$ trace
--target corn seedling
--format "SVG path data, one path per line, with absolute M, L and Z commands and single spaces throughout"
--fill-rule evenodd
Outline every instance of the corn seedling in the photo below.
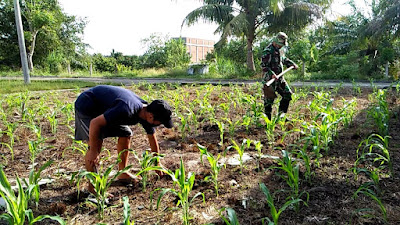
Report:
M 9 123 L 7 122 L 6 124 L 7 130 L 3 131 L 1 131 L 2 134 L 6 134 L 8 136 L 9 140 L 9 142 L 8 143 L 4 142 L 0 142 L 0 144 L 6 147 L 10 150 L 11 155 L 11 159 L 14 160 L 14 150 L 15 138 L 14 133 L 17 127 L 17 123 Z
M 219 144 L 222 148 L 223 150 L 224 146 L 224 132 L 225 124 L 223 122 L 216 120 L 215 121 L 216 125 L 217 124 L 220 134 L 220 140 Z
M 311 180 L 314 175 L 314 172 L 312 171 L 311 164 L 311 159 L 307 151 L 308 143 L 306 143 L 301 148 L 297 146 L 295 146 L 299 149 L 295 151 L 297 155 L 298 158 L 301 158 L 305 169 L 304 175 L 306 180 L 311 184 Z
M 71 181 L 76 180 L 76 184 L 79 192 L 80 183 L 83 178 L 87 178 L 94 187 L 95 191 L 95 197 L 97 201 L 97 207 L 99 216 L 102 220 L 104 216 L 104 211 L 107 206 L 107 191 L 110 186 L 114 180 L 116 180 L 118 176 L 127 171 L 133 166 L 130 165 L 121 170 L 118 171 L 115 175 L 111 176 L 112 169 L 117 166 L 119 162 L 121 162 L 120 155 L 126 151 L 126 150 L 119 152 L 118 159 L 116 162 L 112 164 L 104 170 L 103 174 L 95 172 L 85 171 L 80 171 L 73 173 L 72 178 L 71 176 Z
M 233 136 L 240 122 L 240 120 L 234 121 L 230 120 L 232 119 L 226 118 L 222 118 L 227 122 L 228 126 L 228 132 L 230 136 Z
M 169 192 L 178 197 L 179 198 L 177 206 L 181 205 L 182 209 L 183 224 L 188 225 L 191 218 L 189 213 L 189 209 L 191 204 L 196 197 L 201 196 L 203 197 L 203 202 L 205 202 L 205 198 L 204 194 L 200 192 L 196 194 L 190 199 L 189 195 L 193 187 L 195 179 L 195 174 L 190 172 L 186 178 L 185 169 L 181 158 L 180 164 L 180 168 L 175 171 L 175 174 L 171 171 L 166 171 L 166 174 L 172 178 L 174 187 L 177 184 L 179 189 L 167 188 L 159 188 L 154 190 L 150 195 L 150 199 L 152 202 L 154 192 L 161 190 L 161 192 L 158 197 L 157 202 L 157 210 L 159 206 L 162 198 L 162 197 Z
M 0 216 L 0 218 L 6 220 L 9 224 L 16 225 L 24 225 L 26 218 L 29 225 L 39 222 L 45 219 L 50 219 L 56 221 L 60 224 L 64 225 L 65 223 L 61 217 L 57 216 L 41 215 L 35 218 L 31 209 L 28 208 L 29 199 L 31 195 L 29 192 L 33 189 L 29 185 L 25 191 L 23 188 L 21 182 L 18 176 L 17 176 L 16 180 L 18 188 L 17 194 L 13 191 L 9 182 L 2 168 L 0 168 L 0 196 L 4 199 L 6 207 L 5 213 Z
M 29 200 L 33 198 L 33 199 L 35 202 L 36 206 L 38 206 L 40 194 L 40 189 L 39 182 L 41 179 L 41 172 L 48 167 L 54 162 L 52 161 L 48 161 L 37 170 L 39 171 L 35 171 L 35 168 L 33 164 L 32 167 L 32 168 L 29 174 L 28 183 L 25 179 L 23 180 L 26 186 L 30 188 L 29 192 L 30 196 L 26 196 L 30 199 Z
M 254 145 L 257 152 L 257 168 L 260 173 L 260 162 L 263 155 L 262 152 L 262 148 L 263 146 L 260 141 L 256 141 L 254 140 L 252 141 Z
M 237 217 L 236 212 L 231 208 L 223 208 L 219 210 L 219 214 L 221 218 L 222 218 L 226 225 L 240 225 L 240 224 Z M 227 216 L 226 218 L 223 214 L 226 210 Z
M 150 170 L 145 170 L 148 168 L 152 168 L 156 167 L 159 163 L 160 158 L 164 157 L 164 155 L 157 155 L 152 153 L 148 151 L 146 151 L 143 153 L 141 158 L 139 158 L 139 157 L 135 151 L 133 151 L 135 159 L 138 160 L 139 163 L 141 167 L 141 171 L 143 171 L 141 174 L 142 179 L 141 180 L 143 188 L 143 192 L 144 191 L 146 190 L 147 182 L 149 178 L 150 174 Z
M 211 176 L 207 176 L 205 179 L 205 181 L 211 180 L 211 181 L 214 185 L 215 190 L 217 197 L 218 195 L 218 191 L 219 187 L 218 182 L 218 175 L 220 171 L 225 165 L 226 164 L 220 164 L 218 161 L 221 155 L 219 153 L 216 157 L 209 152 L 208 153 L 207 148 L 199 144 L 197 144 L 199 149 L 201 153 L 201 162 L 204 164 L 202 160 L 202 156 L 205 155 L 206 155 L 207 159 L 210 164 L 211 170 Z
M 251 117 L 250 117 L 246 115 L 243 116 L 243 120 L 241 124 L 242 125 L 244 125 L 247 133 L 249 133 L 249 131 L 251 123 Z
M 357 84 L 354 80 L 353 78 L 352 82 L 352 86 L 353 94 L 357 96 L 361 95 L 362 92 L 361 91 L 360 85 Z
M 299 204 L 300 200 L 301 202 L 302 200 L 298 198 L 290 200 L 284 203 L 284 204 L 281 208 L 277 209 L 274 203 L 274 199 L 269 190 L 264 183 L 260 183 L 260 188 L 265 195 L 267 199 L 267 203 L 270 209 L 271 216 L 272 218 L 272 222 L 267 216 L 266 219 L 267 220 L 269 225 L 278 225 L 278 222 L 280 214 L 284 211 L 290 206 L 295 204 Z M 262 224 L 264 224 L 264 220 L 265 221 L 263 218 Z
M 267 115 L 263 114 L 261 116 L 265 123 L 265 127 L 264 125 L 266 135 L 267 137 L 268 142 L 273 143 L 275 139 L 275 130 L 276 126 L 280 119 L 280 117 L 272 117 L 270 120 Z
M 282 151 L 283 158 L 277 160 L 279 166 L 275 166 L 271 168 L 282 170 L 287 175 L 277 174 L 283 179 L 284 179 L 291 189 L 291 198 L 294 199 L 298 199 L 304 194 L 308 195 L 307 196 L 307 200 L 305 203 L 305 205 L 308 201 L 309 196 L 307 192 L 301 192 L 300 194 L 299 187 L 300 180 L 299 173 L 299 166 L 296 162 L 290 155 L 287 151 L 283 150 Z M 296 212 L 298 212 L 300 207 L 297 203 L 295 206 Z
M 52 134 L 55 135 L 57 132 L 58 121 L 57 117 L 57 113 L 58 112 L 54 111 L 49 115 L 48 114 L 47 118 L 49 122 Z
M 124 196 L 123 199 L 123 203 L 124 211 L 123 209 L 124 220 L 123 224 L 126 225 L 134 225 L 135 223 L 134 221 L 130 221 L 130 214 L 131 210 L 130 209 L 129 198 L 126 196 Z
M 387 224 L 387 212 L 382 202 L 375 192 L 372 190 L 366 185 L 362 185 L 361 187 L 357 189 L 357 191 L 353 194 L 353 198 L 356 199 L 357 199 L 359 194 L 363 194 L 368 197 L 375 201 L 378 205 L 381 211 L 384 220 Z M 365 211 L 374 211 L 371 209 L 362 209 Z
M 389 129 L 389 120 L 390 118 L 389 113 L 388 104 L 386 100 L 386 96 L 387 92 L 383 90 L 380 89 L 369 96 L 370 100 L 378 99 L 376 100 L 378 101 L 375 105 L 375 106 L 368 111 L 368 115 L 373 118 L 374 121 L 378 128 L 378 131 L 380 135 L 388 135 Z
M 72 137 L 73 141 L 72 145 L 69 147 L 64 149 L 63 154 L 62 152 L 62 157 L 64 157 L 65 151 L 66 150 L 72 150 L 73 152 L 77 151 L 83 155 L 83 156 L 87 154 L 86 153 L 88 149 L 88 144 L 84 142 L 79 140 L 80 141 L 75 140 L 74 137 Z
M 389 136 L 383 137 L 377 134 L 372 134 L 366 139 L 361 142 L 357 150 L 357 159 L 355 163 L 355 167 L 364 162 L 369 161 L 374 164 L 378 164 L 378 169 L 382 170 L 388 167 L 390 176 L 394 175 L 393 165 L 388 148 L 389 142 Z
M 240 146 L 232 139 L 233 146 L 229 146 L 226 150 L 225 152 L 229 150 L 229 149 L 233 147 L 237 152 L 239 156 L 240 170 L 240 174 L 242 174 L 243 168 L 243 159 L 244 151 L 250 147 L 251 142 L 252 141 L 248 139 L 244 139 L 241 144 Z

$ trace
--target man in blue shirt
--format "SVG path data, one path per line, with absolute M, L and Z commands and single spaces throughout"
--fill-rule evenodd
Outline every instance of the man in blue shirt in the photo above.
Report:
M 161 124 L 168 128 L 172 128 L 173 124 L 171 118 L 172 111 L 168 103 L 162 100 L 155 100 L 149 104 L 131 91 L 123 88 L 105 85 L 100 85 L 87 90 L 80 94 L 75 102 L 75 139 L 88 141 L 89 148 L 85 156 L 85 166 L 87 171 L 96 171 L 96 166 L 99 162 L 99 155 L 102 147 L 103 139 L 109 137 L 118 137 L 117 149 L 118 153 L 126 149 L 130 149 L 130 141 L 132 136 L 132 132 L 128 125 L 134 125 L 140 122 L 147 134 L 150 146 L 152 152 L 159 153 L 159 146 L 155 134 L 155 127 Z M 121 161 L 119 164 L 119 171 L 128 165 L 128 151 L 121 155 Z M 134 181 L 135 177 L 129 173 L 124 173 L 117 178 L 123 181 Z M 93 193 L 94 189 L 90 183 L 89 191 Z

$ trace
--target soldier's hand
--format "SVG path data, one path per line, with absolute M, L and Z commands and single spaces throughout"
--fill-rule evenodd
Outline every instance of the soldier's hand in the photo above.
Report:
M 271 77 L 273 77 L 271 78 L 276 80 L 277 78 L 275 74 L 274 73 Z

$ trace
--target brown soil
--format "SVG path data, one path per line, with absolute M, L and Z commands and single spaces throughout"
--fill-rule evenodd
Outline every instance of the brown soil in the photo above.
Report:
M 209 121 L 201 122 L 197 129 L 186 133 L 184 140 L 179 130 L 179 118 L 175 118 L 176 127 L 172 129 L 158 128 L 157 135 L 161 150 L 165 157 L 161 162 L 164 166 L 173 171 L 179 167 L 180 159 L 184 161 L 185 169 L 196 174 L 196 178 L 192 193 L 202 192 L 206 195 L 204 204 L 199 197 L 191 206 L 192 224 L 224 224 L 218 213 L 221 208 L 229 207 L 235 210 L 241 224 L 262 224 L 262 218 L 271 217 L 265 195 L 260 191 L 259 183 L 264 183 L 274 194 L 275 205 L 279 208 L 286 202 L 287 193 L 278 190 L 290 190 L 285 181 L 277 175 L 278 170 L 269 168 L 278 164 L 272 158 L 264 158 L 261 162 L 261 171 L 256 170 L 256 163 L 254 159 L 246 163 L 242 174 L 239 173 L 239 166 L 228 166 L 221 170 L 219 178 L 219 194 L 217 198 L 212 184 L 206 182 L 202 179 L 210 174 L 210 167 L 206 159 L 204 167 L 200 162 L 197 144 L 205 145 L 212 154 L 222 153 L 217 125 Z M 49 214 L 62 216 L 70 224 L 94 224 L 98 223 L 119 224 L 123 221 L 122 196 L 129 196 L 131 208 L 131 218 L 135 220 L 135 224 L 181 224 L 181 210 L 176 206 L 177 200 L 173 195 L 167 194 L 163 198 L 159 209 L 155 209 L 156 201 L 150 202 L 150 193 L 157 188 L 173 188 L 172 180 L 167 177 L 159 178 L 155 175 L 151 176 L 148 187 L 144 192 L 140 185 L 122 185 L 118 184 L 111 186 L 109 192 L 114 195 L 110 202 L 114 207 L 106 208 L 104 220 L 99 221 L 96 208 L 85 203 L 85 193 L 81 191 L 78 198 L 78 187 L 69 180 L 71 173 L 84 168 L 83 156 L 80 152 L 69 149 L 73 142 L 71 136 L 74 131 L 60 122 L 56 136 L 51 133 L 49 122 L 42 118 L 41 123 L 43 136 L 47 137 L 47 145 L 55 146 L 42 151 L 36 160 L 39 166 L 49 160 L 54 160 L 53 164 L 43 172 L 42 177 L 50 177 L 56 180 L 52 183 L 42 186 L 39 207 L 32 206 L 35 215 Z M 324 156 L 320 160 L 320 166 L 313 165 L 315 175 L 310 183 L 301 179 L 300 190 L 310 193 L 307 206 L 302 205 L 298 213 L 289 207 L 282 213 L 279 220 L 281 224 L 384 224 L 380 210 L 376 202 L 362 195 L 358 199 L 353 199 L 353 194 L 361 184 L 368 180 L 363 175 L 356 179 L 350 170 L 356 159 L 356 151 L 360 142 L 376 131 L 375 123 L 366 116 L 370 103 L 368 96 L 373 90 L 363 89 L 361 95 L 353 95 L 352 89 L 341 89 L 331 96 L 337 100 L 357 98 L 357 111 L 352 124 L 347 128 L 340 129 L 328 153 L 322 152 Z M 387 211 L 388 224 L 400 224 L 400 197 L 399 160 L 400 138 L 399 101 L 398 94 L 393 90 L 388 99 L 391 115 L 389 130 L 390 140 L 390 153 L 394 168 L 394 178 L 381 178 L 380 185 L 383 191 L 380 198 Z M 282 149 L 291 150 L 291 144 L 295 144 L 302 134 L 294 128 L 301 128 L 301 122 L 293 121 L 285 124 L 286 128 L 295 130 L 282 140 L 282 129 L 277 127 L 274 144 L 268 144 L 264 129 L 253 126 L 247 131 L 242 127 L 232 134 L 225 133 L 224 146 L 232 145 L 231 138 L 240 144 L 243 139 L 260 140 L 263 144 L 263 154 L 280 157 Z M 14 148 L 14 161 L 11 160 L 10 152 L 3 146 L 0 153 L 8 160 L 3 169 L 11 181 L 15 176 L 28 177 L 30 161 L 27 141 L 35 138 L 34 134 L 20 122 L 16 132 L 17 139 Z M 149 148 L 146 135 L 140 126 L 133 126 L 134 136 L 132 143 L 133 149 L 140 153 Z M 304 107 L 313 97 L 311 88 L 308 96 L 298 100 L 291 105 L 289 117 L 296 112 L 308 121 L 310 113 Z M 116 160 L 116 138 L 105 139 L 104 147 L 109 150 L 111 158 L 105 150 L 101 153 L 103 165 L 108 165 Z M 51 99 L 52 94 L 59 99 L 64 98 L 64 104 L 72 103 L 77 96 L 77 92 L 64 92 L 44 95 Z M 193 85 L 181 88 L 188 94 L 185 100 L 189 103 L 197 98 L 196 91 L 202 87 Z M 240 118 L 245 114 L 245 109 L 238 107 L 227 114 L 231 119 Z M 212 92 L 211 104 L 216 107 L 225 101 L 218 93 Z M 8 116 L 8 121 L 20 121 L 19 108 L 14 108 L 15 113 Z M 373 216 L 364 218 L 358 209 L 371 208 Z M 148 86 L 132 88 L 141 96 L 146 95 Z M 242 86 L 244 93 L 257 93 L 258 89 Z M 232 87 L 224 86 L 217 91 L 229 93 Z M 253 145 L 246 152 L 253 156 L 257 155 Z M 8 137 L 4 134 L 0 138 L 1 142 L 8 142 Z M 228 157 L 235 155 L 235 150 L 231 149 L 227 152 Z M 37 96 L 31 101 L 38 101 L 45 96 Z M 130 160 L 137 169 L 138 165 L 131 156 Z M 224 111 L 218 110 L 217 117 L 222 117 Z M 65 122 L 65 115 L 60 115 L 60 120 Z M 7 112 L 7 104 L 4 100 L 3 107 Z M 5 130 L 5 125 L 0 124 L 0 129 Z M 304 169 L 302 167 L 300 177 L 303 177 Z M 47 220 L 41 224 L 53 223 Z

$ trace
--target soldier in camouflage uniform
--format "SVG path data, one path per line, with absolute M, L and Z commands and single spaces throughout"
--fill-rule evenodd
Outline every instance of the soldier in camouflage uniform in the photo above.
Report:
M 280 74 L 283 70 L 283 65 L 286 65 L 287 67 L 294 66 L 294 69 L 297 69 L 298 67 L 294 62 L 284 56 L 284 52 L 282 47 L 288 45 L 287 40 L 287 36 L 284 32 L 279 32 L 275 38 L 274 36 L 272 43 L 264 49 L 263 54 L 261 61 L 261 65 L 263 70 L 264 75 L 262 83 L 264 84 L 263 88 L 264 94 L 264 103 L 265 113 L 271 120 L 272 106 L 276 97 L 277 97 L 276 92 L 280 94 L 282 98 L 279 108 L 279 113 L 282 115 L 287 112 L 290 102 L 292 98 L 292 92 L 288 84 L 285 80 L 283 76 L 281 77 L 269 86 L 265 84 L 271 79 L 275 79 L 276 75 Z

